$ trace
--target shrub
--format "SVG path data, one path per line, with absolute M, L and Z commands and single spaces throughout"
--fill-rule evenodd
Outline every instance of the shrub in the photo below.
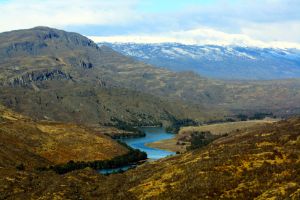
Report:
M 187 150 L 191 150 L 195 149 L 200 148 L 207 145 L 216 139 L 223 136 L 217 136 L 210 133 L 212 132 L 208 131 L 204 131 L 198 132 L 198 131 L 191 134 L 191 144 L 188 148 L 187 146 Z
M 194 126 L 198 125 L 198 123 L 191 119 L 179 119 L 181 120 L 173 118 L 170 126 L 166 127 L 165 130 L 166 132 L 173 133 L 177 134 L 179 131 L 181 127 L 188 126 Z
M 17 165 L 16 168 L 17 170 L 21 171 L 25 170 L 25 168 L 24 164 L 20 163 L 22 164 Z
M 124 155 L 118 156 L 109 160 L 101 160 L 86 162 L 81 161 L 79 162 L 69 161 L 68 163 L 64 164 L 55 165 L 45 169 L 44 170 L 52 170 L 59 174 L 63 174 L 74 170 L 83 169 L 87 167 L 89 167 L 96 170 L 105 169 L 110 169 L 120 167 L 139 162 L 139 161 L 148 159 L 147 158 L 147 154 L 137 149 L 129 148 L 130 152 Z M 44 169 L 40 168 L 36 170 L 42 171 L 43 170 Z

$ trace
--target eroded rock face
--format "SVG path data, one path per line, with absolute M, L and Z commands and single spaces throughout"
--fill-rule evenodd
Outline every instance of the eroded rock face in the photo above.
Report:
M 40 82 L 48 80 L 72 80 L 72 79 L 71 75 L 66 73 L 61 70 L 57 69 L 52 69 L 54 70 L 49 70 L 35 71 L 23 74 L 23 75 L 12 78 L 7 81 L 3 83 L 3 85 L 12 86 L 24 86 L 28 85 L 33 82 Z
M 93 64 L 90 62 L 81 60 L 80 63 L 81 67 L 86 68 L 84 69 L 89 69 L 93 68 Z

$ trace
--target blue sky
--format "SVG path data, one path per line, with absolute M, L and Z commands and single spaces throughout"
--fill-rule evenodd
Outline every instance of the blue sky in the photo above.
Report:
M 155 12 L 153 13 L 160 12 L 169 12 L 181 10 L 182 8 L 187 7 L 194 5 L 206 5 L 214 2 L 214 0 L 174 0 L 150 0 L 146 1 L 140 2 L 139 6 L 138 6 L 141 11 L 148 12 Z
M 283 47 L 296 47 L 300 46 L 300 0 L 62 0 L 0 0 L 0 32 L 43 25 L 77 32 L 89 36 L 95 40 L 100 41 L 106 40 L 110 41 L 153 42 L 163 42 L 204 43 L 226 45 L 276 46 Z

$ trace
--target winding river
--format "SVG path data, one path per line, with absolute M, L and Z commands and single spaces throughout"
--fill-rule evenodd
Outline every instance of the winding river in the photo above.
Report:
M 171 133 L 167 133 L 164 129 L 165 128 L 157 127 L 142 127 L 144 128 L 140 128 L 146 133 L 146 137 L 134 138 L 130 138 L 122 139 L 120 140 L 133 148 L 146 152 L 149 160 L 155 160 L 163 158 L 171 155 L 175 155 L 175 152 L 168 151 L 159 149 L 153 148 L 146 146 L 147 143 L 150 143 L 175 137 L 175 135 Z M 121 170 L 125 171 L 133 167 L 134 167 L 134 165 L 132 166 L 125 166 L 120 168 L 112 169 L 105 169 L 99 170 L 99 173 L 106 174 L 114 173 L 115 172 L 119 170 Z
M 162 140 L 169 139 L 173 138 L 175 135 L 171 133 L 167 133 L 164 129 L 165 128 L 157 127 L 143 127 L 145 128 L 140 128 L 146 133 L 145 137 L 138 138 L 134 138 L 122 139 L 121 141 L 125 142 L 128 145 L 136 149 L 138 149 L 147 153 L 148 157 L 148 159 L 153 160 L 163 158 L 170 155 L 174 155 L 176 153 L 174 152 L 159 149 L 153 148 L 146 146 L 147 143 L 150 143 Z

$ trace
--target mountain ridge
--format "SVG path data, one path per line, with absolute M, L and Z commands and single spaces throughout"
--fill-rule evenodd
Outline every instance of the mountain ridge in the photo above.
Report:
M 156 44 L 128 43 L 104 43 L 97 43 L 100 45 L 106 45 L 119 52 L 137 59 L 144 62 L 175 71 L 181 71 L 190 70 L 202 75 L 214 78 L 226 79 L 259 80 L 295 78 L 300 78 L 300 49 L 294 49 L 262 48 L 254 47 L 232 46 L 204 45 L 189 45 L 178 43 L 160 43 Z

